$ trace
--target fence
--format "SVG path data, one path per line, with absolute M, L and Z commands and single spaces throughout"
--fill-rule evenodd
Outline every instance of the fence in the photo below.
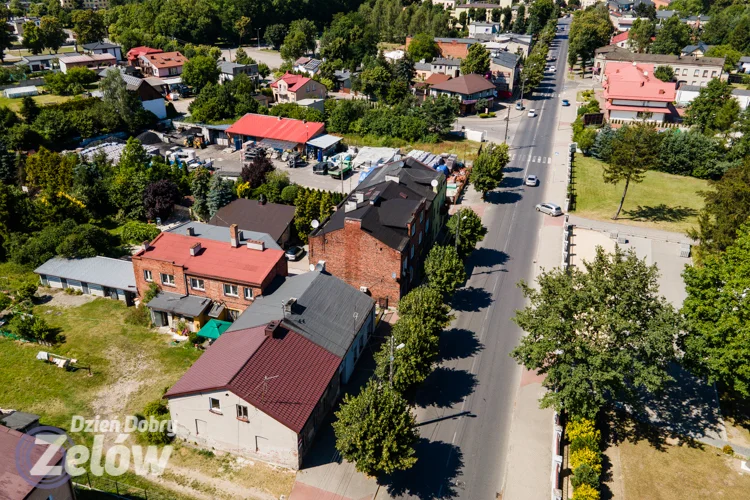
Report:
M 552 489 L 551 500 L 562 500 L 563 496 L 562 487 L 563 453 L 563 428 L 559 412 L 554 412 L 552 424 L 553 428 L 552 455 L 552 468 L 551 477 Z
M 102 477 L 92 476 L 87 472 L 86 474 L 72 478 L 74 486 L 76 490 L 77 498 L 85 500 L 89 498 L 101 498 L 103 494 L 114 498 L 132 500 L 170 500 L 170 497 L 147 490 L 149 489 L 134 486 L 118 481 Z
M 562 257 L 561 266 L 564 270 L 568 270 L 570 265 L 570 250 L 573 225 L 569 223 L 568 211 L 575 208 L 575 191 L 573 187 L 573 167 L 572 169 L 573 160 L 577 147 L 577 143 L 571 143 L 569 147 L 569 153 L 567 161 L 567 191 L 565 203 L 565 210 L 562 249 Z

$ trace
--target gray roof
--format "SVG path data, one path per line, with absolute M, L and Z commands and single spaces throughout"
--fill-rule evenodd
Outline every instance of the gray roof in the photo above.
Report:
M 23 56 L 22 59 L 24 61 L 31 62 L 42 61 L 46 61 L 54 59 L 58 59 L 59 57 L 66 56 L 70 56 L 81 55 L 75 51 L 70 53 L 43 54 L 37 55 L 33 55 Z
M 460 38 L 440 37 L 435 37 L 435 42 L 449 43 L 454 42 L 464 44 L 470 44 L 468 45 L 474 44 L 479 42 L 475 39 L 469 38 Z
M 309 340 L 337 356 L 342 357 L 347 353 L 357 333 L 376 303 L 372 298 L 324 271 L 313 271 L 287 278 L 273 293 L 257 298 L 251 307 L 247 308 L 229 328 L 227 332 L 245 329 L 266 324 L 275 320 L 283 320 L 291 328 Z M 286 302 L 291 298 L 295 298 L 296 302 L 289 312 L 283 313 L 281 302 Z
M 132 263 L 128 261 L 98 256 L 89 258 L 75 259 L 69 259 L 57 257 L 51 259 L 35 269 L 34 273 L 58 277 L 130 291 L 137 291 Z
M 680 65 L 685 64 L 703 66 L 711 66 L 723 68 L 725 57 L 707 57 L 681 56 L 666 54 L 635 53 L 623 48 L 613 45 L 608 45 L 595 50 L 596 57 L 602 57 L 608 61 L 625 62 L 649 63 L 658 65 L 661 64 Z
M 221 72 L 221 73 L 233 75 L 235 69 L 240 68 L 250 68 L 252 73 L 257 72 L 257 64 L 251 64 L 245 65 L 234 62 L 222 61 L 217 62 Z M 254 66 L 255 71 L 252 70 Z
M 682 51 L 683 54 L 691 54 L 696 51 L 700 50 L 704 52 L 708 50 L 711 46 L 708 45 L 701 41 L 694 45 L 689 45 L 683 48 Z
M 492 62 L 498 65 L 509 68 L 514 68 L 518 65 L 519 57 L 515 54 L 507 52 L 499 52 L 492 58 Z
M 658 20 L 659 19 L 666 19 L 670 18 L 676 14 L 677 14 L 677 10 L 657 10 L 656 15 Z
M 35 425 L 40 419 L 39 415 L 18 411 L 14 411 L 9 414 L 3 414 L 0 418 L 0 424 L 1 424 L 11 429 L 21 432 L 25 432 Z
M 192 228 L 194 232 L 193 236 L 223 242 L 230 242 L 230 236 L 229 229 L 225 226 L 220 226 L 203 223 L 195 221 L 190 221 L 168 230 L 169 232 L 188 236 L 188 228 Z M 282 249 L 277 243 L 269 234 L 261 232 L 240 229 L 240 244 L 243 245 L 248 240 L 264 241 L 266 248 L 280 250 Z
M 456 58 L 436 58 L 432 60 L 432 65 L 439 65 L 456 66 L 460 66 L 461 62 L 461 60 Z
M 701 88 L 700 86 L 688 85 L 682 85 L 678 90 L 683 91 L 687 91 L 698 92 L 702 89 Z
M 335 78 L 340 81 L 350 79 L 352 75 L 351 71 L 346 69 L 344 70 L 335 70 L 334 73 Z
M 357 190 L 361 190 L 385 181 L 387 176 L 394 176 L 399 178 L 399 182 L 404 184 L 413 191 L 423 196 L 430 202 L 437 196 L 431 185 L 433 180 L 443 183 L 445 177 L 443 173 L 428 166 L 411 157 L 407 157 L 400 160 L 385 164 L 372 170 L 362 182 L 357 186 Z
M 416 62 L 414 65 L 415 70 L 428 71 L 432 70 L 431 69 L 431 64 L 426 62 Z
M 95 43 L 84 44 L 83 47 L 86 50 L 93 50 L 102 49 L 100 50 L 109 49 L 120 48 L 120 46 L 115 44 L 100 41 Z
M 308 145 L 322 149 L 326 149 L 341 141 L 344 138 L 328 134 L 326 134 L 317 137 L 307 142 Z
M 99 74 L 100 77 L 105 77 L 109 71 L 119 71 L 123 80 L 125 81 L 128 90 L 137 90 L 143 82 L 144 80 L 140 78 L 127 74 L 125 68 L 123 67 L 110 66 L 101 70 Z
M 198 316 L 204 312 L 212 303 L 211 299 L 192 295 L 184 295 L 168 292 L 159 292 L 156 297 L 146 304 L 149 308 L 161 311 L 171 312 L 181 316 L 193 317 Z
M 240 227 L 249 227 L 258 232 L 268 233 L 276 241 L 280 240 L 294 219 L 295 211 L 295 206 L 270 203 L 263 203 L 259 201 L 240 198 L 223 207 L 211 218 L 210 223 L 214 225 L 228 227 L 232 224 L 236 224 Z
M 739 60 L 740 63 L 750 63 L 750 56 L 742 56 Z

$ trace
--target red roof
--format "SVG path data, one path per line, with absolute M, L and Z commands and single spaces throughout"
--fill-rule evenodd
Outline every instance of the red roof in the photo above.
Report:
M 253 328 L 226 333 L 219 337 L 212 345 L 164 396 L 170 398 L 215 390 L 228 390 L 297 433 L 301 432 L 331 381 L 336 375 L 342 360 L 294 331 L 281 327 L 273 338 L 265 335 L 266 324 Z
M 0 425 L 0 499 L 18 500 L 27 498 L 34 488 L 30 483 L 26 481 L 19 471 L 15 456 L 17 446 L 23 439 L 26 443 L 23 448 L 29 449 L 27 467 L 32 467 L 41 457 L 49 447 L 35 444 L 35 437 L 30 436 Z M 26 468 L 25 473 L 38 484 L 44 477 L 32 475 L 30 469 Z M 63 454 L 58 451 L 55 455 L 53 460 L 49 460 L 50 465 L 60 463 Z
M 285 259 L 284 251 L 267 248 L 263 251 L 249 248 L 246 246 L 232 247 L 229 242 L 212 240 L 162 231 L 150 244 L 148 249 L 139 251 L 135 256 L 144 259 L 167 261 L 184 268 L 187 274 L 222 279 L 261 286 L 279 261 Z M 196 255 L 191 255 L 190 250 L 196 243 L 200 243 L 202 248 Z
M 291 142 L 296 143 L 304 143 L 325 131 L 325 124 L 321 122 L 305 122 L 300 120 L 248 113 L 241 118 L 227 129 L 227 133 L 241 135 L 258 138 L 265 138 Z
M 154 54 L 163 52 L 162 50 L 145 46 L 138 46 L 140 47 L 135 47 L 131 49 L 127 52 L 127 56 L 128 60 L 133 60 L 137 59 L 140 55 L 149 54 Z
M 633 105 L 635 106 L 616 105 L 610 104 L 608 101 L 605 105 L 605 109 L 612 111 L 612 110 L 619 111 L 626 111 L 643 112 L 658 113 L 671 114 L 671 110 L 670 107 L 659 107 L 641 106 Z
M 672 82 L 662 82 L 653 76 L 654 70 L 654 64 L 641 64 L 612 62 L 606 65 L 604 85 L 604 99 L 642 100 L 646 101 L 673 102 L 676 97 L 676 84 Z
M 178 51 L 172 52 L 160 52 L 153 54 L 142 54 L 149 63 L 158 68 L 162 68 L 181 67 L 189 60 Z
M 623 32 L 613 36 L 610 43 L 614 45 L 620 42 L 628 40 L 628 37 L 629 33 L 627 32 Z
M 293 74 L 287 72 L 281 77 L 277 80 L 271 83 L 271 88 L 278 88 L 278 81 L 284 81 L 288 86 L 288 91 L 296 92 L 310 82 L 311 78 L 300 75 Z

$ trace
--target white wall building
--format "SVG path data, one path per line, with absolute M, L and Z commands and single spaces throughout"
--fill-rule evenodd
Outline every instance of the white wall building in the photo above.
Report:
M 56 257 L 49 260 L 33 271 L 39 275 L 42 286 L 65 289 L 70 288 L 86 294 L 101 297 L 107 297 L 125 302 L 128 305 L 133 305 L 137 292 L 132 263 L 128 261 L 98 256 L 89 258 L 75 259 L 68 259 Z

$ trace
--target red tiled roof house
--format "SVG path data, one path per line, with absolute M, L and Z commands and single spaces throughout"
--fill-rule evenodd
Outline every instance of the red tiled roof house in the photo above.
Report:
M 339 390 L 339 369 L 341 359 L 294 330 L 292 326 L 273 321 L 256 327 L 228 332 L 219 337 L 185 374 L 165 395 L 168 400 L 174 432 L 178 438 L 209 448 L 259 459 L 296 470 L 300 468 L 301 458 L 310 447 L 316 432 L 335 401 Z
M 653 76 L 654 70 L 654 64 L 618 63 L 609 63 L 606 67 L 603 81 L 605 105 L 608 119 L 629 122 L 639 120 L 644 120 L 659 123 L 665 122 L 674 111 L 673 102 L 676 98 L 676 84 L 672 82 L 663 82 Z
M 242 239 L 236 224 L 228 228 L 229 242 L 166 232 L 160 234 L 142 250 L 135 254 L 132 259 L 138 292 L 141 298 L 153 283 L 161 291 L 148 305 L 154 325 L 175 327 L 182 320 L 191 331 L 197 331 L 209 318 L 224 319 L 236 319 L 257 297 L 262 296 L 276 276 L 287 276 L 287 261 L 282 250 L 267 248 L 263 241 L 247 240 L 246 246 L 241 244 Z
M 179 52 L 160 52 L 154 53 L 141 54 L 139 57 L 141 71 L 147 76 L 160 77 L 174 77 L 182 74 L 184 64 L 189 60 Z
M 315 98 L 325 99 L 327 92 L 327 88 L 320 83 L 305 76 L 293 74 L 287 72 L 280 78 L 272 83 L 271 86 L 276 102 L 296 102 L 304 99 Z

